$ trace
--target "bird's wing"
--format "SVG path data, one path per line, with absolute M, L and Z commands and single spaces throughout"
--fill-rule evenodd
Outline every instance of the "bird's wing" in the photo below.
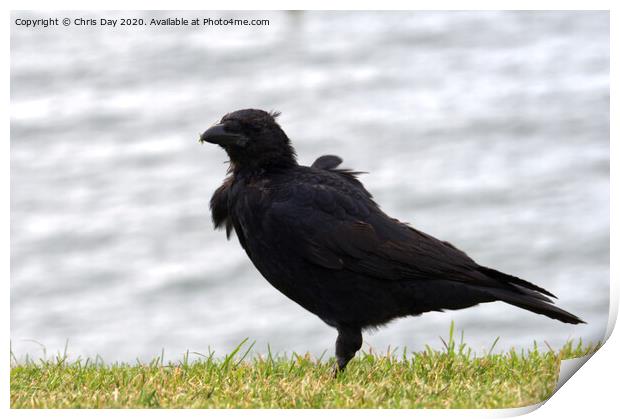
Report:
M 310 240 L 311 256 L 325 258 L 329 255 L 340 260 L 341 268 L 378 278 L 395 280 L 410 279 L 445 279 L 464 280 L 469 279 L 476 270 L 477 265 L 464 253 L 428 235 L 406 225 L 381 213 L 373 213 L 364 221 L 354 221 L 342 222 L 334 228 L 320 232 Z
M 263 222 L 268 231 L 275 234 L 286 252 L 293 252 L 314 266 L 329 270 L 346 271 L 365 277 L 388 281 L 437 281 L 444 286 L 437 289 L 451 290 L 441 308 L 462 308 L 469 300 L 460 294 L 472 292 L 483 301 L 487 299 L 499 299 L 513 305 L 569 323 L 574 324 L 584 322 L 575 316 L 554 306 L 549 297 L 555 296 L 543 288 L 519 278 L 479 265 L 461 251 L 449 243 L 440 240 L 389 217 L 381 211 L 361 184 L 356 185 L 336 173 L 320 176 L 314 175 L 314 182 L 297 179 L 293 187 L 285 188 L 285 194 L 277 194 L 264 215 Z M 458 288 L 446 286 L 446 280 Z
M 479 266 L 463 252 L 448 244 L 385 215 L 372 200 L 366 191 L 344 179 L 338 179 L 336 174 L 319 178 L 314 177 L 312 182 L 299 182 L 288 192 L 284 198 L 273 203 L 265 221 L 272 224 L 275 230 L 288 232 L 291 244 L 300 255 L 309 262 L 328 269 L 346 270 L 386 280 L 447 278 L 469 280 L 472 275 L 484 280 L 484 276 L 472 274 Z

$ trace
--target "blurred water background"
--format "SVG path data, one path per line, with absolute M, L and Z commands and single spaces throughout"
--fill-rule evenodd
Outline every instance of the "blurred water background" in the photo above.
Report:
M 248 336 L 258 352 L 304 352 L 332 354 L 336 332 L 273 289 L 253 267 L 234 237 L 229 243 L 211 224 L 207 201 L 226 173 L 225 154 L 218 148 L 198 144 L 198 135 L 227 112 L 249 107 L 283 111 L 279 121 L 296 145 L 301 163 L 309 164 L 321 153 L 342 155 L 345 167 L 370 172 L 361 179 L 387 213 L 464 249 L 478 262 L 533 281 L 557 294 L 560 306 L 588 320 L 588 325 L 570 326 L 501 303 L 485 304 L 471 309 L 402 319 L 365 337 L 364 349 L 440 347 L 452 320 L 477 352 L 487 350 L 499 335 L 496 350 L 531 346 L 534 340 L 557 348 L 569 339 L 601 340 L 607 323 L 609 291 L 609 20 L 607 12 L 127 12 L 13 13 L 12 19 L 50 17 L 118 18 L 123 17 L 234 17 L 271 20 L 268 27 L 87 27 L 11 28 L 11 346 L 18 359 L 62 352 L 67 342 L 70 357 L 102 357 L 105 362 L 148 360 L 164 351 L 166 359 L 180 359 L 186 351 L 222 355 Z

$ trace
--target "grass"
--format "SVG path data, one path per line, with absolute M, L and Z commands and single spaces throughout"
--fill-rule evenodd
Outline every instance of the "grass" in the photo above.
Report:
M 164 364 L 157 358 L 148 364 L 106 364 L 89 360 L 68 362 L 65 355 L 52 360 L 29 361 L 11 366 L 11 408 L 379 408 L 498 408 L 530 405 L 549 398 L 556 386 L 560 360 L 583 356 L 596 350 L 599 346 L 568 343 L 558 351 L 541 351 L 536 344 L 529 350 L 492 354 L 493 348 L 484 356 L 476 356 L 464 342 L 456 343 L 452 325 L 448 340 L 440 351 L 430 348 L 418 353 L 393 352 L 380 356 L 364 352 L 353 359 L 344 373 L 334 379 L 332 371 L 333 360 L 313 359 L 310 355 L 274 356 L 270 353 L 246 360 L 252 346 L 246 340 L 224 358 L 216 358 L 213 353 L 203 359 L 190 362 L 187 354 L 181 362 Z

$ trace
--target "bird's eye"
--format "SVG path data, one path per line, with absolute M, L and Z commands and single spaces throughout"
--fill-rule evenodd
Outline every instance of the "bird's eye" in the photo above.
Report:
M 239 133 L 243 130 L 242 129 L 241 125 L 236 121 L 227 121 L 225 124 L 225 130 L 231 133 Z

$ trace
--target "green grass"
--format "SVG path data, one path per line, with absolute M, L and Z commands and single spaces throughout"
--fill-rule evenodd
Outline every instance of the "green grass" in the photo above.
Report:
M 89 361 L 68 362 L 62 355 L 53 360 L 29 361 L 11 366 L 11 408 L 378 408 L 498 408 L 530 405 L 547 399 L 553 392 L 558 377 L 560 360 L 583 356 L 596 350 L 599 346 L 568 343 L 558 351 L 539 349 L 536 344 L 529 350 L 477 356 L 463 342 L 455 343 L 452 326 L 449 338 L 440 351 L 428 347 L 421 353 L 408 353 L 404 350 L 379 356 L 364 352 L 352 360 L 345 372 L 334 378 L 332 371 L 333 359 L 325 360 L 294 354 L 290 357 L 266 355 L 246 360 L 252 345 L 240 344 L 235 351 L 223 358 L 217 358 L 212 354 L 200 360 L 189 362 L 187 356 L 180 362 L 163 365 L 159 357 L 147 365 L 107 364 Z

